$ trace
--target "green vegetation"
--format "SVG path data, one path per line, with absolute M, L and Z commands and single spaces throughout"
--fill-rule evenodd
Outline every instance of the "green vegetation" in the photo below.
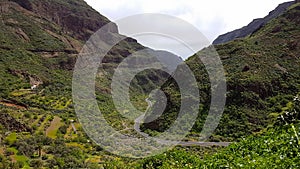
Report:
M 215 46 L 223 62 L 228 84 L 227 103 L 220 125 L 210 139 L 212 141 L 235 141 L 231 145 L 225 148 L 219 147 L 177 147 L 162 154 L 144 159 L 134 159 L 118 157 L 109 153 L 89 139 L 78 120 L 74 111 L 71 94 L 72 70 L 83 42 L 99 26 L 105 24 L 108 20 L 94 11 L 82 0 L 51 0 L 47 1 L 27 0 L 12 0 L 19 3 L 23 8 L 15 4 L 1 13 L 0 36 L 0 168 L 23 168 L 27 169 L 36 168 L 92 168 L 236 168 L 300 168 L 299 138 L 300 127 L 299 118 L 299 95 L 295 97 L 300 91 L 300 71 L 299 66 L 300 40 L 300 3 L 294 5 L 283 15 L 275 19 L 255 33 L 248 37 L 224 44 Z M 131 135 L 137 134 L 132 128 L 134 122 L 122 116 L 115 108 L 112 99 L 110 86 L 114 70 L 124 58 L 137 51 L 145 48 L 132 39 L 127 39 L 114 46 L 104 59 L 103 69 L 99 69 L 96 79 L 95 92 L 100 110 L 110 125 L 123 133 Z M 180 95 L 177 85 L 171 78 L 164 82 L 167 75 L 163 72 L 155 70 L 148 70 L 139 73 L 132 81 L 130 89 L 130 98 L 133 105 L 141 111 L 145 111 L 148 105 L 145 99 L 149 97 L 150 91 L 164 83 L 162 89 L 169 99 L 166 111 L 158 120 L 142 126 L 144 130 L 153 135 L 165 130 L 176 118 L 180 105 Z M 210 100 L 210 86 L 207 73 L 204 66 L 195 55 L 186 61 L 197 78 L 201 96 L 201 104 L 199 108 L 199 116 L 191 132 L 185 140 L 197 140 L 208 112 Z M 63 15 L 59 9 L 72 14 L 67 16 L 52 16 L 54 12 L 58 15 Z M 199 51 L 198 55 L 204 55 L 210 48 Z M 38 84 L 37 89 L 31 89 L 32 84 Z M 80 27 L 72 26 L 75 19 Z M 9 4 L 9 0 L 1 0 L 0 5 L 4 2 Z M 37 7 L 42 4 L 45 9 Z
M 46 131 L 46 136 L 51 137 L 49 138 L 55 139 L 57 137 L 57 133 L 59 129 L 63 123 L 61 123 L 61 119 L 58 117 L 56 115 L 50 125 Z
M 213 169 L 218 168 L 300 168 L 300 163 L 299 159 L 300 155 L 300 142 L 299 138 L 300 134 L 300 125 L 299 121 L 300 113 L 300 100 L 298 95 L 294 100 L 289 102 L 286 107 L 282 107 L 282 112 L 275 121 L 276 126 L 267 128 L 263 133 L 253 135 L 239 139 L 239 142 L 234 143 L 212 155 L 205 155 L 204 157 L 199 155 L 193 155 L 186 151 L 176 149 L 166 153 L 146 159 L 141 161 L 140 167 L 147 168 L 209 168 Z
M 300 92 L 300 71 L 299 67 L 300 63 L 299 56 L 300 49 L 298 41 L 300 33 L 299 20 L 300 12 L 299 3 L 289 9 L 286 13 L 271 21 L 252 35 L 242 39 L 238 39 L 228 43 L 215 46 L 215 47 L 221 58 L 225 71 L 227 83 L 227 89 L 226 106 L 220 124 L 210 140 L 215 141 L 233 141 L 246 135 L 258 133 L 268 126 L 271 126 L 274 119 L 274 112 L 278 112 L 294 97 L 295 93 Z M 196 77 L 200 91 L 201 101 L 198 118 L 192 130 L 192 135 L 199 135 L 209 110 L 210 98 L 210 85 L 208 75 L 203 64 L 197 56 L 204 56 L 214 47 L 208 47 L 190 58 L 186 61 Z M 160 132 L 166 130 L 173 123 L 177 116 L 180 106 L 180 94 L 175 82 L 171 79 L 161 88 L 171 100 L 168 104 L 167 109 L 161 117 L 155 121 L 143 125 L 143 130 L 147 131 L 152 130 Z
M 10 145 L 12 145 L 14 142 L 15 144 L 15 142 L 17 139 L 17 134 L 14 132 L 10 134 L 6 137 L 5 141 Z
M 193 155 L 189 152 L 181 150 L 174 150 L 170 152 L 149 158 L 142 161 L 139 167 L 148 168 L 166 168 L 164 169 L 173 168 L 209 168 L 213 169 L 218 168 L 268 168 L 272 167 L 279 168 L 299 168 L 300 165 L 299 160 L 300 155 L 299 142 L 296 137 L 291 124 L 280 128 L 270 129 L 261 135 L 251 136 L 247 138 L 241 139 L 238 143 L 234 143 L 222 150 L 212 155 L 207 155 L 203 158 L 198 155 Z M 294 126 L 299 133 L 300 130 L 299 125 Z

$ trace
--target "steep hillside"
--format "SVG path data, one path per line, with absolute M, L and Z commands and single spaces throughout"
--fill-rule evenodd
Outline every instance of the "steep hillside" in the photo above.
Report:
M 31 12 L 40 17 L 58 25 L 63 29 L 59 30 L 64 34 L 69 35 L 77 39 L 84 40 L 88 40 L 91 35 L 101 27 L 110 22 L 107 18 L 101 15 L 85 3 L 84 1 L 68 0 L 63 1 L 63 0 L 39 1 L 40 0 L 9 0 L 15 2 L 25 9 Z M 118 33 L 118 29 L 116 25 L 112 25 L 107 31 L 114 33 Z
M 73 69 L 78 55 L 85 42 L 92 34 L 110 21 L 90 7 L 82 0 L 49 0 L 45 1 L 33 0 L 0 0 L 0 31 L 0 118 L 0 168 L 39 168 L 43 166 L 49 168 L 99 168 L 99 162 L 108 161 L 115 159 L 96 145 L 90 142 L 77 119 L 73 106 L 71 94 Z M 101 110 L 111 125 L 117 129 L 129 128 L 134 122 L 123 117 L 116 111 L 112 103 L 111 92 L 111 81 L 115 68 L 128 56 L 140 50 L 146 49 L 156 55 L 160 55 L 159 52 L 147 48 L 141 45 L 134 39 L 119 35 L 117 26 L 113 24 L 104 31 L 110 35 L 126 38 L 113 47 L 103 59 L 102 69 L 98 72 L 95 85 L 97 97 Z M 134 105 L 140 109 L 146 109 L 145 97 L 150 91 L 164 82 L 168 75 L 162 71 L 149 70 L 140 73 L 133 81 L 131 92 L 131 98 Z M 158 61 L 155 57 L 142 55 L 142 57 Z M 168 57 L 178 57 L 169 53 Z M 102 39 L 104 44 L 106 39 Z
M 288 101 L 300 91 L 300 57 L 299 59 L 300 45 L 299 41 L 300 37 L 300 4 L 298 3 L 291 7 L 279 17 L 270 21 L 263 27 L 249 37 L 237 40 L 221 45 L 214 46 L 221 57 L 225 71 L 227 82 L 227 98 L 225 110 L 218 128 L 210 139 L 215 141 L 224 140 L 230 140 L 254 133 L 259 132 L 266 127 L 273 124 L 273 120 L 281 109 Z M 208 51 L 210 47 L 201 51 L 187 60 L 186 62 L 194 73 L 198 82 L 201 95 L 201 102 L 198 119 L 195 124 L 192 131 L 191 136 L 196 136 L 201 130 L 209 109 L 210 99 L 210 84 L 208 79 L 208 75 L 198 56 L 204 55 Z M 157 131 L 164 131 L 176 119 L 180 106 L 180 97 L 179 90 L 174 87 L 176 83 L 170 79 L 162 88 L 169 100 L 167 109 L 161 117 L 150 123 L 144 124 L 144 130 L 151 129 Z
M 84 1 L 78 0 L 63 1 L 59 0 L 44 1 L 26 0 L 3 0 L 0 2 L 1 16 L 0 50 L 1 56 L 1 70 L 2 74 L 0 84 L 1 98 L 20 104 L 42 108 L 51 109 L 54 107 L 67 108 L 70 103 L 71 82 L 72 72 L 77 56 L 85 42 L 94 32 L 110 21 L 88 6 Z M 134 39 L 126 38 L 114 47 L 103 60 L 104 76 L 99 77 L 101 81 L 106 81 L 110 79 L 114 70 L 123 59 L 135 52 L 146 48 L 139 44 Z M 144 78 L 143 84 L 153 86 L 166 75 L 159 72 L 150 71 L 149 73 L 158 81 L 154 82 L 148 77 Z M 105 87 L 101 84 L 97 85 L 99 93 L 107 94 L 110 92 L 109 87 L 109 82 Z M 117 28 L 115 24 L 111 24 L 107 29 L 107 34 L 114 34 L 119 37 Z M 37 86 L 37 91 L 41 97 L 29 90 L 31 86 Z M 65 100 L 60 103 L 56 100 Z M 152 51 L 155 54 L 160 52 Z M 178 57 L 170 54 L 173 57 Z
M 252 34 L 258 30 L 262 27 L 266 25 L 269 21 L 275 18 L 276 18 L 285 12 L 289 7 L 295 3 L 296 2 L 292 1 L 290 2 L 286 2 L 281 4 L 274 10 L 269 13 L 266 17 L 253 20 L 253 21 L 246 26 L 244 27 L 225 34 L 218 37 L 213 42 L 214 45 L 219 44 L 225 43 L 236 39 L 239 38 L 243 38 Z

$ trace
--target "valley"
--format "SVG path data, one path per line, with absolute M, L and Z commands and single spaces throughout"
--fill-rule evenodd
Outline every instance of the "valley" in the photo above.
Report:
M 122 150 L 127 157 L 118 156 L 115 152 L 107 151 L 107 147 L 98 145 L 88 134 L 90 130 L 82 122 L 89 119 L 80 119 L 75 109 L 74 94 L 72 90 L 73 70 L 78 57 L 86 41 L 100 28 L 111 21 L 96 11 L 83 0 L 0 0 L 0 123 L 0 169 L 33 169 L 37 168 L 48 169 L 87 168 L 91 169 L 108 168 L 154 168 L 285 168 L 300 168 L 300 98 L 300 2 L 296 0 L 282 4 L 267 16 L 248 26 L 220 36 L 214 44 L 199 51 L 184 61 L 195 76 L 200 96 L 200 105 L 196 108 L 199 113 L 191 130 L 185 138 L 174 147 L 154 156 L 143 158 L 133 158 L 134 150 L 148 149 L 137 144 L 131 149 Z M 100 45 L 109 45 L 109 36 L 125 38 L 110 50 L 102 60 L 102 64 L 95 75 L 94 96 L 95 102 L 106 121 L 112 128 L 125 136 L 137 138 L 154 137 L 169 129 L 179 116 L 182 100 L 180 90 L 174 79 L 164 71 L 149 69 L 139 73 L 130 81 L 129 94 L 130 102 L 139 111 L 145 113 L 129 120 L 130 109 L 125 105 L 120 113 L 114 104 L 112 84 L 115 71 L 124 59 L 142 50 L 148 50 L 151 54 L 140 54 L 137 59 L 145 59 L 161 66 L 157 56 L 164 56 L 175 63 L 174 74 L 180 71 L 182 58 L 168 52 L 154 50 L 139 44 L 137 40 L 120 35 L 117 25 L 113 24 L 106 30 L 107 36 L 101 37 Z M 219 125 L 210 137 L 201 133 L 210 108 L 211 97 L 211 86 L 208 73 L 199 57 L 205 57 L 213 48 L 217 51 L 224 67 L 227 87 L 226 104 Z M 159 108 L 162 99 L 166 99 L 166 107 L 161 115 L 156 115 L 152 108 Z M 160 100 L 154 100 L 150 93 L 158 88 L 165 96 Z M 174 144 L 171 137 L 157 142 L 168 144 Z M 213 121 L 217 118 L 212 116 L 209 120 Z M 259 26 L 250 26 L 259 22 Z M 96 124 L 92 129 L 97 131 Z M 92 119 L 97 120 L 96 114 Z M 241 33 L 238 37 L 236 31 Z M 187 127 L 182 123 L 182 128 Z

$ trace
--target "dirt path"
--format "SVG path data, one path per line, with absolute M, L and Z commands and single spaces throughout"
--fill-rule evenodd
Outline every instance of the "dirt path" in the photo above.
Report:
M 142 123 L 145 116 L 145 114 L 142 114 L 142 115 L 135 119 L 134 128 L 135 131 L 139 134 L 145 137 L 149 137 L 149 136 L 148 134 L 141 131 L 140 128 L 140 124 Z M 153 105 L 151 101 L 147 98 L 145 101 L 148 103 L 148 106 L 145 112 L 147 112 L 148 109 L 152 107 L 152 105 Z
M 73 131 L 76 133 L 74 134 L 78 134 L 75 126 L 73 122 L 71 122 L 71 127 L 72 125 Z

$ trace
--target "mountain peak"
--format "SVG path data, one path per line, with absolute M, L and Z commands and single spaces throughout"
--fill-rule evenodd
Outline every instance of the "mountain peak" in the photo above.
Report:
M 250 35 L 258 30 L 270 21 L 275 18 L 276 18 L 282 14 L 291 6 L 299 1 L 300 0 L 295 0 L 297 1 L 292 1 L 283 3 L 278 6 L 277 8 L 270 12 L 267 16 L 263 18 L 255 19 L 250 23 L 246 26 L 243 27 L 219 36 L 218 38 L 213 41 L 214 46 L 215 45 L 225 43 L 234 40 L 238 38 L 243 38 L 249 35 Z
M 6 2 L 15 3 L 24 9 L 41 18 L 48 20 L 57 24 L 63 29 L 62 31 L 67 34 L 84 41 L 88 40 L 91 35 L 100 28 L 110 22 L 107 18 L 103 16 L 89 6 L 85 1 L 81 0 L 50 0 L 46 1 L 32 0 L 6 0 Z M 112 26 L 106 31 L 114 33 L 118 33 L 118 29 L 116 25 L 112 24 Z

